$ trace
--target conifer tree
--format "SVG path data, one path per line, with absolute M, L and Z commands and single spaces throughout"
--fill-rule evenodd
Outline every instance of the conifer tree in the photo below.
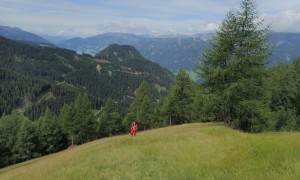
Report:
M 118 134 L 122 132 L 122 129 L 121 118 L 119 114 L 116 110 L 116 107 L 112 99 L 110 98 L 108 98 L 105 104 L 105 105 L 101 111 L 99 116 L 98 121 L 97 133 L 100 138 L 114 135 Z
M 192 116 L 193 114 L 193 119 L 198 122 L 203 122 L 214 121 L 215 119 L 214 112 L 216 107 L 214 105 L 214 97 L 212 94 L 208 94 L 199 86 L 196 90 L 193 99 L 193 109 Z
M 77 98 L 74 105 L 75 113 L 73 119 L 75 123 L 73 124 L 74 126 L 74 130 L 76 139 L 76 143 L 80 144 L 83 143 L 90 141 L 96 138 L 96 123 L 93 112 L 92 111 L 92 107 L 91 103 L 87 94 L 84 94 L 80 93 Z
M 176 76 L 175 83 L 171 89 L 171 91 L 165 102 L 164 109 L 165 114 L 168 116 L 169 124 L 178 124 L 187 123 L 191 122 L 192 114 L 194 107 L 192 106 L 193 102 L 193 96 L 195 88 L 195 87 L 189 75 L 185 70 L 181 69 L 180 69 Z
M 15 153 L 13 150 L 16 144 L 18 131 L 19 131 L 20 125 L 23 121 L 25 119 L 27 119 L 23 116 L 18 114 L 11 114 L 13 115 L 5 116 L 1 117 L 0 122 L 0 155 L 1 153 L 0 160 L 0 167 L 2 167 L 15 163 L 17 159 L 14 158 L 16 158 L 14 154 Z
M 39 143 L 39 140 L 37 130 L 35 124 L 34 124 L 30 121 L 28 119 L 24 119 L 21 124 L 17 135 L 17 139 L 16 144 L 14 148 L 15 156 L 16 154 L 16 159 L 18 159 L 18 161 L 23 161 L 31 159 L 40 155 L 38 147 Z
M 47 154 L 53 153 L 58 151 L 62 149 L 66 146 L 66 135 L 63 133 L 61 125 L 58 121 L 57 117 L 53 114 L 49 108 L 47 108 L 44 115 L 40 117 L 38 129 L 39 129 L 39 135 L 42 152 L 42 153 Z
M 70 104 L 64 104 L 64 105 L 61 110 L 59 118 L 62 125 L 63 132 L 67 134 L 68 139 L 71 145 L 75 144 L 74 143 L 74 139 L 76 135 L 76 123 L 74 120 L 75 115 L 75 111 L 74 104 L 72 103 Z
M 82 94 L 82 93 L 77 96 L 75 103 L 68 105 L 64 105 L 61 111 L 60 117 L 60 121 L 61 121 L 63 125 L 63 129 L 68 135 L 69 140 L 73 146 L 74 143 L 75 144 L 81 144 L 85 142 L 87 142 L 96 138 L 96 122 L 91 108 L 92 106 L 87 94 Z
M 270 46 L 268 42 L 269 27 L 264 26 L 263 20 L 260 20 L 256 6 L 253 0 L 243 0 L 241 4 L 241 11 L 230 11 L 211 42 L 211 48 L 204 52 L 204 58 L 200 59 L 201 63 L 200 74 L 203 80 L 203 84 L 208 90 L 219 98 L 216 104 L 219 108 L 217 116 L 227 124 L 246 131 L 260 131 L 265 127 L 266 119 L 264 115 L 268 110 L 268 106 L 265 101 L 265 91 L 263 78 L 266 73 L 265 65 L 266 59 L 270 53 Z
M 137 118 L 139 121 L 137 122 L 141 123 L 139 125 L 139 129 L 145 130 L 150 128 L 152 125 L 154 120 L 153 113 L 154 107 L 153 109 L 153 104 L 150 99 L 148 95 L 145 95 L 142 102 L 141 103 L 139 110 L 137 113 Z
M 166 121 L 167 117 L 165 115 L 164 110 L 164 106 L 166 98 L 167 97 L 162 97 L 158 99 L 154 104 L 154 110 L 153 114 L 154 114 L 153 120 L 153 124 L 151 124 L 151 128 L 157 128 L 166 126 L 169 123 L 167 122 Z
M 151 90 L 149 84 L 145 81 L 143 81 L 136 91 L 135 95 L 134 100 L 131 105 L 129 109 L 127 114 L 123 120 L 122 123 L 125 129 L 129 130 L 131 123 L 133 123 L 133 121 L 135 121 L 139 124 L 138 125 L 144 124 L 146 123 L 145 120 L 139 119 L 144 117 L 142 116 L 144 109 L 141 109 L 143 101 L 148 101 L 147 103 L 151 103 L 153 100 L 152 101 Z M 143 99 L 147 96 L 148 98 L 148 100 Z M 154 112 L 151 110 L 149 110 L 149 112 Z M 141 128 L 141 129 L 145 129 L 147 127 L 143 128 L 145 127 Z M 146 106 L 145 102 L 144 102 L 144 106 Z M 152 109 L 155 107 L 149 107 Z M 147 122 L 148 125 L 151 122 Z

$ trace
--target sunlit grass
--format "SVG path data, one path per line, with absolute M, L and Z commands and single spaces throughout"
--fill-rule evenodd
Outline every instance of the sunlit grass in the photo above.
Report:
M 242 133 L 225 127 L 220 124 L 207 123 L 203 124 L 190 124 L 158 129 L 140 133 L 134 139 L 128 135 L 102 139 L 95 141 L 58 153 L 30 161 L 5 168 L 0 170 L 0 179 L 300 179 L 300 133 L 273 133 L 251 134 Z

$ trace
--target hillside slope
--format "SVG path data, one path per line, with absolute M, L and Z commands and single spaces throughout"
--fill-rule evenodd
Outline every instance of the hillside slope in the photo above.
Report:
M 125 135 L 102 139 L 69 149 L 65 151 L 12 166 L 0 170 L 0 179 L 111 179 L 225 179 L 300 179 L 300 155 L 298 151 L 300 147 L 300 133 L 275 133 L 247 134 L 232 130 L 216 123 L 206 123 L 204 124 L 189 124 L 158 129 L 140 133 L 135 138 Z
M 145 59 L 136 51 L 134 47 L 114 45 L 103 50 L 103 57 L 93 57 L 89 55 L 80 55 L 73 51 L 64 49 L 54 48 L 38 47 L 0 37 L 0 78 L 1 82 L 0 87 L 0 116 L 3 114 L 9 114 L 15 109 L 22 105 L 24 100 L 29 101 L 32 105 L 25 110 L 25 114 L 32 120 L 37 119 L 47 106 L 53 111 L 57 113 L 64 103 L 72 103 L 79 91 L 88 93 L 93 100 L 94 108 L 99 108 L 108 97 L 111 97 L 114 101 L 118 103 L 121 113 L 125 113 L 131 101 L 135 91 L 143 81 L 147 81 L 153 89 L 156 98 L 167 93 L 174 81 L 174 76 L 171 72 L 155 63 Z M 114 47 L 116 47 L 119 53 L 117 57 L 117 61 L 111 57 L 104 54 L 111 54 L 116 53 Z M 124 56 L 130 52 L 132 56 Z

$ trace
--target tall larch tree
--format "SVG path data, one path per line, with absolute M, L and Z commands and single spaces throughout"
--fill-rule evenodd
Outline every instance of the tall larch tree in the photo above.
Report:
M 127 114 L 123 120 L 122 123 L 125 129 L 128 130 L 130 129 L 130 125 L 135 121 L 139 124 L 138 125 L 148 124 L 150 123 L 145 121 L 147 120 L 140 118 L 144 118 L 143 115 L 143 108 L 150 105 L 146 103 L 150 103 L 154 100 L 152 100 L 151 89 L 149 85 L 146 81 L 143 81 L 138 88 L 135 93 L 135 96 L 133 101 L 132 104 L 131 104 Z M 146 129 L 143 127 L 139 127 L 139 129 Z M 148 109 L 149 112 L 152 112 L 152 110 Z M 154 107 L 150 107 L 150 108 L 154 109 Z M 148 96 L 147 97 L 147 98 L 144 97 Z M 143 107 L 142 105 L 143 103 Z
M 172 87 L 171 91 L 166 100 L 165 103 L 164 107 L 164 111 L 168 119 L 170 125 L 175 124 L 189 123 L 192 119 L 192 113 L 194 108 L 193 105 L 193 95 L 195 92 L 195 88 L 194 83 L 191 79 L 189 75 L 185 70 L 181 69 L 180 69 L 176 75 L 175 82 L 174 86 Z
M 268 106 L 265 101 L 266 97 L 265 93 L 264 78 L 266 74 L 266 59 L 270 54 L 271 46 L 268 41 L 269 33 L 269 27 L 264 25 L 264 21 L 260 19 L 255 2 L 252 0 L 243 0 L 241 4 L 241 10 L 233 10 L 229 12 L 211 42 L 211 48 L 204 52 L 204 57 L 200 59 L 201 63 L 200 68 L 200 74 L 203 80 L 203 85 L 212 93 L 219 97 L 215 103 L 218 108 L 217 116 L 228 125 L 247 131 L 255 132 L 260 131 L 265 128 L 266 122 L 265 112 L 268 111 Z
M 16 114 L 11 114 L 13 115 L 5 116 L 1 117 L 0 122 L 0 155 L 1 153 L 0 160 L 0 168 L 11 164 L 16 163 L 17 159 L 15 159 L 16 157 L 13 151 L 17 140 L 17 136 L 20 126 L 24 119 L 28 119 L 22 115 Z
M 92 140 L 96 138 L 96 121 L 94 115 L 92 111 L 92 106 L 89 98 L 87 94 L 80 93 L 76 99 L 75 102 L 74 106 L 75 112 L 74 116 L 75 126 L 75 132 L 76 142 L 77 144 L 81 144 Z
M 64 104 L 64 105 L 61 110 L 59 118 L 59 120 L 62 125 L 63 132 L 66 134 L 70 145 L 73 145 L 74 143 L 74 139 L 76 135 L 76 122 L 74 121 L 75 111 L 74 103 L 70 103 L 72 104 Z
M 92 109 L 91 103 L 87 94 L 80 93 L 77 97 L 75 101 L 75 103 L 71 103 L 70 105 L 64 105 L 62 109 L 59 117 L 62 124 L 62 125 L 64 132 L 66 132 L 71 145 L 76 144 L 81 144 L 92 140 L 96 138 L 96 121 L 93 113 L 91 107 Z
M 117 108 L 114 102 L 111 98 L 108 98 L 102 110 L 100 111 L 99 116 L 97 119 L 98 122 L 97 127 L 97 134 L 99 138 L 110 136 L 111 136 L 122 133 L 122 129 L 121 118 L 119 114 L 116 110 Z
M 40 144 L 39 141 L 37 130 L 37 129 L 34 123 L 33 123 L 27 119 L 24 119 L 21 124 L 19 130 L 17 134 L 17 139 L 16 144 L 14 148 L 14 150 L 17 161 L 23 161 L 27 160 L 40 156 L 39 149 L 38 145 Z
M 38 121 L 39 121 L 38 129 L 40 141 L 42 152 L 44 154 L 48 154 L 56 152 L 66 147 L 67 143 L 66 135 L 67 134 L 63 133 L 61 125 L 58 121 L 58 119 L 49 108 L 47 108 L 43 116 L 40 117 Z

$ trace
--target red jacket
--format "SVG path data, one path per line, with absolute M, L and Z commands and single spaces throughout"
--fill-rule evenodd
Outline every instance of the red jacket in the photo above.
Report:
M 138 128 L 137 124 L 133 124 L 131 128 L 132 131 L 136 131 Z

